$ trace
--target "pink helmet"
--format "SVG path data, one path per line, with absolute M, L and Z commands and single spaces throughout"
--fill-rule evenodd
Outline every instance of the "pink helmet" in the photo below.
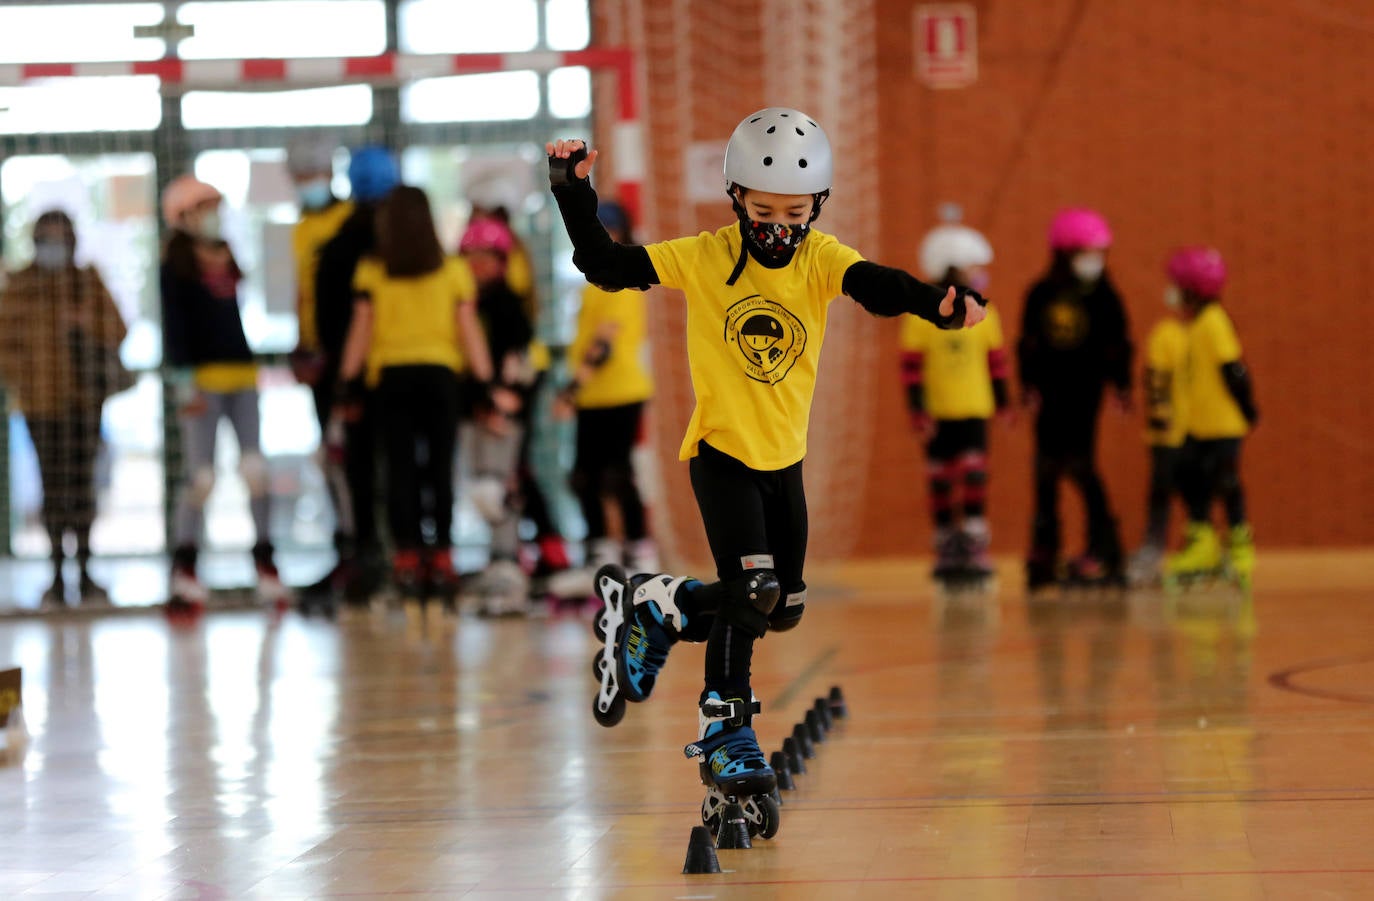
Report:
M 463 254 L 484 251 L 509 254 L 514 244 L 513 236 L 508 226 L 495 218 L 483 217 L 472 220 L 462 235 L 459 246 L 459 252 Z
M 1217 249 L 1203 246 L 1193 246 L 1177 249 L 1169 259 L 1166 269 L 1169 278 L 1178 288 L 1208 299 L 1219 298 L 1225 284 L 1227 272 L 1223 257 Z
M 218 203 L 222 200 L 222 193 L 209 184 L 200 181 L 190 174 L 177 177 L 165 189 L 162 198 L 162 211 L 164 219 L 169 226 L 176 226 L 183 215 L 205 201 L 213 200 Z
M 1085 208 L 1067 208 L 1059 211 L 1052 220 L 1048 234 L 1048 238 L 1051 249 L 1057 251 L 1067 251 L 1093 249 L 1106 249 L 1113 244 L 1113 236 L 1106 219 L 1098 212 Z

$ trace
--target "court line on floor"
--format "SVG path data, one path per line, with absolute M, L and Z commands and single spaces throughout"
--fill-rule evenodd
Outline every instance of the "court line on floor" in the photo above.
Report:
M 1374 662 L 1374 655 L 1360 655 L 1296 665 L 1277 671 L 1268 676 L 1268 684 L 1277 689 L 1321 699 L 1369 705 L 1374 705 L 1374 696 L 1336 691 L 1299 685 L 1293 681 L 1297 676 L 1348 666 Z
M 772 709 L 781 710 L 800 693 L 804 685 L 820 672 L 832 659 L 838 655 L 839 645 L 831 645 L 825 649 L 782 689 L 771 703 Z

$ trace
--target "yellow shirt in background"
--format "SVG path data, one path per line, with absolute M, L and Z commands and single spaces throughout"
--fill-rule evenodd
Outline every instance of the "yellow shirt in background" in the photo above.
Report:
M 761 472 L 785 468 L 805 458 L 808 424 L 830 301 L 841 294 L 844 272 L 863 257 L 831 236 L 813 229 L 787 266 L 770 270 L 750 258 L 734 286 L 725 285 L 740 255 L 741 234 L 737 223 L 718 230 L 650 245 L 646 248 L 662 285 L 685 291 L 687 306 L 687 349 L 696 405 L 679 453 L 683 461 L 695 457 L 700 440 Z
M 576 406 L 586 409 L 618 406 L 647 401 L 653 394 L 652 380 L 644 362 L 647 340 L 647 300 L 643 292 L 629 290 L 612 293 L 588 284 L 583 293 L 575 337 L 568 351 L 569 366 L 574 372 L 580 367 L 584 356 L 597 338 L 598 330 L 611 323 L 619 327 L 609 342 L 611 349 L 608 359 L 581 385 L 576 398 Z
M 319 256 L 322 247 L 336 234 L 343 223 L 353 211 L 353 203 L 346 201 L 339 201 L 320 211 L 303 211 L 292 233 L 293 254 L 296 262 L 297 304 L 299 320 L 299 342 L 304 348 L 315 349 L 319 344 L 317 327 L 315 290 Z
M 899 341 L 901 350 L 923 353 L 923 385 L 926 413 L 938 420 L 983 419 L 991 417 L 996 409 L 988 356 L 990 352 L 1003 348 L 1004 340 L 999 317 L 995 308 L 988 305 L 986 318 L 971 329 L 945 330 L 915 315 L 904 315 Z
M 1153 383 L 1146 389 L 1152 392 L 1162 389 L 1162 397 L 1157 405 L 1150 405 L 1149 415 L 1167 420 L 1168 429 L 1147 428 L 1147 441 L 1151 446 L 1180 447 L 1186 438 L 1188 427 L 1187 411 L 1188 401 L 1184 373 L 1188 351 L 1188 332 L 1183 323 L 1172 316 L 1157 322 L 1148 335 L 1146 349 L 1146 365 L 1149 371 L 1149 378 L 1160 383 L 1158 387 Z
M 1222 365 L 1241 360 L 1241 346 L 1230 318 L 1219 303 L 1213 302 L 1204 307 L 1188 327 L 1188 352 L 1186 372 L 1188 387 L 1188 435 L 1202 440 L 1243 437 L 1250 428 L 1226 385 L 1221 370 Z
M 353 286 L 355 293 L 370 295 L 373 312 L 373 333 L 367 361 L 367 384 L 376 385 L 383 367 L 408 365 L 441 365 L 458 372 L 464 368 L 456 319 L 457 304 L 475 302 L 476 286 L 469 269 L 460 259 L 450 257 L 434 272 L 415 277 L 393 278 L 387 275 L 384 264 L 375 258 L 366 258 L 360 262 L 355 273 Z

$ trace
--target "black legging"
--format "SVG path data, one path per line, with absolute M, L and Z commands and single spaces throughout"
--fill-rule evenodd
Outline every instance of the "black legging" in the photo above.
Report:
M 389 518 L 393 541 L 399 550 L 414 550 L 427 544 L 440 549 L 451 546 L 453 499 L 453 467 L 458 416 L 458 384 L 456 374 L 443 366 L 398 366 L 385 368 L 375 394 L 377 420 L 384 437 Z M 432 534 L 426 542 L 426 520 L 432 521 Z
M 1184 461 L 1181 479 L 1190 521 L 1201 522 L 1210 520 L 1210 507 L 1213 497 L 1222 499 L 1229 525 L 1236 526 L 1246 522 L 1245 498 L 1239 475 L 1240 438 L 1202 440 L 1189 438 L 1184 449 Z
M 722 698 L 749 696 L 750 662 L 758 624 L 745 628 L 740 621 L 759 618 L 741 589 L 750 569 L 769 567 L 761 558 L 769 557 L 783 594 L 775 609 L 782 609 L 788 596 L 804 593 L 803 569 L 808 537 L 808 521 L 801 462 L 778 471 L 758 471 L 702 442 L 697 456 L 690 461 L 690 477 L 720 580 L 693 593 L 701 609 L 718 611 L 713 617 L 696 617 L 709 627 L 705 660 L 705 691 L 718 691 Z M 689 622 L 689 640 L 700 640 L 700 626 Z
M 1035 511 L 1032 529 L 1032 556 L 1049 560 L 1057 558 L 1060 548 L 1059 481 L 1067 477 L 1081 492 L 1087 518 L 1088 552 L 1109 565 L 1119 564 L 1121 555 L 1118 532 L 1095 461 L 1096 431 L 1101 395 L 1100 390 L 1063 400 L 1046 399 L 1035 422 Z
M 572 481 L 587 527 L 588 541 L 606 537 L 607 528 L 603 499 L 609 496 L 620 508 L 626 541 L 642 540 L 647 534 L 644 508 L 634 477 L 631 456 L 638 434 L 644 406 L 642 402 L 612 407 L 580 409 L 577 415 L 576 455 Z
M 1170 507 L 1174 496 L 1178 489 L 1180 461 L 1184 450 L 1180 447 L 1151 446 L 1151 469 L 1148 498 L 1148 516 L 1145 539 L 1146 543 L 1161 548 L 1166 544 Z

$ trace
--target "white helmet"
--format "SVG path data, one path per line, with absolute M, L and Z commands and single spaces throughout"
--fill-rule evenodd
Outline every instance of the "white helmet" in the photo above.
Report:
M 770 107 L 746 117 L 735 129 L 727 145 L 724 162 L 724 173 L 727 189 L 734 184 L 750 189 L 788 195 L 816 194 L 828 191 L 832 186 L 833 166 L 831 146 L 825 131 L 806 114 L 792 108 Z
M 320 134 L 309 134 L 296 137 L 287 146 L 287 171 L 294 177 L 332 173 L 334 152 L 339 143 L 331 137 Z
M 924 238 L 919 250 L 919 264 L 926 278 L 933 280 L 942 278 L 950 268 L 964 270 L 972 266 L 987 266 L 993 261 L 993 251 L 987 239 L 978 231 L 967 226 L 955 224 L 945 224 L 932 229 Z

